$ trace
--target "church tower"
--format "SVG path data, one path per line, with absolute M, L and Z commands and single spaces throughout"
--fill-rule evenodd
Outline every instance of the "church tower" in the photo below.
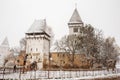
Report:
M 80 16 L 79 15 L 78 10 L 77 12 L 77 8 L 76 7 L 68 23 L 69 29 L 69 34 L 71 35 L 72 34 L 76 34 L 80 33 L 80 27 L 83 27 L 84 25 L 82 21 Z
M 50 36 L 48 32 L 47 33 L 48 28 L 47 30 L 48 27 L 46 23 L 46 20 L 44 19 L 40 20 L 35 20 L 29 29 L 26 34 L 26 42 L 27 40 L 26 47 L 26 54 L 28 54 L 27 61 L 27 63 L 31 63 L 35 61 L 37 62 L 37 68 L 39 69 L 43 68 L 43 61 L 46 59 L 47 62 L 49 59 L 50 44 Z
M 9 48 L 10 50 L 9 44 L 7 36 L 1 44 L 0 47 L 0 67 L 2 67 L 4 63 L 5 58 L 10 54 Z

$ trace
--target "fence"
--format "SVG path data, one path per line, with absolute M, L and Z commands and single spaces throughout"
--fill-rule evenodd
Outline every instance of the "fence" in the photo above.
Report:
M 20 71 L 18 68 L 17 72 L 13 72 L 13 70 L 6 69 L 6 70 L 4 73 L 3 70 L 0 70 L 0 79 L 20 79 L 18 80 L 22 79 L 20 80 L 33 79 L 49 79 L 47 78 L 52 79 L 59 79 L 70 78 L 68 79 L 73 78 L 82 78 L 89 77 L 93 77 L 93 78 L 97 76 L 102 76 L 104 77 L 108 75 L 115 75 L 120 73 L 120 69 L 115 69 L 114 71 L 110 70 L 109 71 L 105 70 L 95 70 L 91 71 L 85 70 L 87 71 L 79 70 L 73 70 L 65 71 L 67 70 L 63 71 L 64 70 L 56 71 L 41 71 L 43 70 L 35 71 L 31 71 L 23 73 L 21 72 Z

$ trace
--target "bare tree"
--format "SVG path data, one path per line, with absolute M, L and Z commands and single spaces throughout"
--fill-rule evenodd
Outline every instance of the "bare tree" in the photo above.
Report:
M 91 49 L 93 47 L 95 40 L 96 40 L 94 34 L 95 36 L 94 28 L 90 25 L 86 25 L 85 27 L 81 27 L 81 29 L 79 30 L 81 30 L 79 34 L 68 35 L 63 37 L 60 41 L 56 41 L 55 46 L 57 47 L 55 49 L 59 51 L 70 52 L 72 54 L 72 58 L 70 58 L 72 66 L 75 64 L 73 64 L 74 60 L 74 57 L 75 53 L 85 53 L 87 55 L 91 55 L 93 53 Z
M 78 48 L 77 45 L 78 45 L 77 42 L 77 36 L 75 35 L 67 35 L 69 36 L 64 36 L 60 41 L 56 41 L 55 46 L 57 47 L 55 49 L 60 52 L 64 52 L 68 53 L 68 51 L 71 55 L 72 53 L 72 58 L 69 58 L 71 62 L 71 66 L 73 66 L 74 59 L 74 55 L 78 49 L 76 48 Z M 70 57 L 70 56 L 69 55 L 69 57 Z
M 20 41 L 20 48 L 21 50 L 25 50 L 26 48 L 26 38 L 22 38 Z
M 56 48 L 55 49 L 60 52 L 68 52 L 72 54 L 72 57 L 70 57 L 70 60 L 73 67 L 74 63 L 73 65 L 74 59 L 74 57 L 75 53 L 79 53 L 79 54 L 83 53 L 87 55 L 85 56 L 90 58 L 88 59 L 93 59 L 94 57 L 94 60 L 90 60 L 90 64 L 93 64 L 90 66 L 92 66 L 92 68 L 94 63 L 101 64 L 101 65 L 105 63 L 102 63 L 107 60 L 105 59 L 116 59 L 118 53 L 118 49 L 116 47 L 115 43 L 115 39 L 113 38 L 109 38 L 105 39 L 103 36 L 102 31 L 100 30 L 95 29 L 95 28 L 88 24 L 89 25 L 85 25 L 85 26 L 80 28 L 80 33 L 78 34 L 69 35 L 65 36 L 58 41 L 57 40 L 55 44 Z
M 118 54 L 117 44 L 115 44 L 115 38 L 113 38 L 109 37 L 105 39 L 104 42 L 103 49 L 104 55 L 103 60 L 105 61 L 110 60 L 113 59 L 111 60 L 116 60 L 119 53 Z M 106 65 L 105 63 L 104 65 Z

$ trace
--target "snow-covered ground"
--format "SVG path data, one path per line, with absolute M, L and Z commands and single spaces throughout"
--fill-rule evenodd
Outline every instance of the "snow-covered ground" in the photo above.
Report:
M 22 72 L 22 74 L 18 73 L 6 74 L 3 76 L 3 74 L 0 74 L 0 79 L 4 79 L 2 78 L 7 79 L 20 79 L 21 77 L 21 80 L 32 79 L 41 79 L 45 80 L 49 78 L 48 77 L 52 80 L 53 79 L 57 79 L 57 80 L 61 79 L 64 80 L 62 79 L 68 80 L 66 79 L 71 80 L 69 79 L 73 80 L 88 79 L 100 78 L 103 77 L 101 78 L 105 77 L 103 78 L 110 77 L 120 76 L 120 71 L 119 73 L 120 70 L 119 69 L 113 72 L 111 70 L 109 71 L 105 70 L 99 71 L 30 71 L 23 74 Z

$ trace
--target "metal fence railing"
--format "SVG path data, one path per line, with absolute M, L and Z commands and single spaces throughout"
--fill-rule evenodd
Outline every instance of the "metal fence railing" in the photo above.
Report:
M 110 69 L 109 71 L 105 70 L 90 70 L 92 71 L 86 70 L 66 70 L 52 71 L 38 70 L 40 71 L 30 71 L 23 73 L 22 72 L 20 69 L 17 69 L 15 73 L 13 70 L 14 69 L 6 69 L 5 71 L 2 69 L 0 69 L 0 79 L 20 79 L 18 80 L 22 79 L 20 80 L 33 79 L 49 79 L 47 78 L 54 79 L 58 79 L 71 78 L 75 78 L 86 77 L 91 76 L 89 77 L 101 76 L 105 75 L 116 74 L 120 73 L 120 69 L 116 69 L 113 71 Z

